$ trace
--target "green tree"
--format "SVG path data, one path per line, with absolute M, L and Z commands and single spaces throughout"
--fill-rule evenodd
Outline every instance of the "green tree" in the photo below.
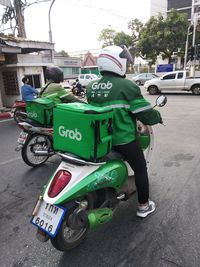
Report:
M 132 47 L 132 38 L 131 36 L 127 34 L 122 31 L 121 32 L 117 32 L 114 37 L 113 40 L 114 44 L 119 46 L 122 45 L 126 45 L 128 47 Z
M 60 50 L 62 51 L 58 51 L 57 53 L 63 56 L 69 57 L 69 54 L 64 50 Z
M 116 35 L 116 31 L 112 29 L 109 28 L 103 29 L 99 36 L 98 41 L 104 42 L 103 43 L 102 47 L 108 46 L 110 45 L 114 45 L 114 39 Z
M 151 17 L 149 21 L 141 28 L 139 35 L 137 46 L 141 56 L 146 59 L 151 59 L 153 63 L 156 61 L 156 57 L 160 54 L 165 58 L 167 58 L 170 64 L 173 53 L 178 51 L 184 51 L 187 32 L 188 27 L 189 23 L 187 19 L 186 14 L 180 13 L 172 9 L 168 14 L 166 18 L 161 15 L 157 17 Z

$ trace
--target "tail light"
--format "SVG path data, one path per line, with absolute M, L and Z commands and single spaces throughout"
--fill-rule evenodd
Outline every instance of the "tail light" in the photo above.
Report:
M 67 185 L 70 181 L 72 176 L 71 173 L 65 170 L 59 170 L 54 177 L 49 188 L 48 192 L 48 196 L 51 198 L 53 198 L 57 196 Z

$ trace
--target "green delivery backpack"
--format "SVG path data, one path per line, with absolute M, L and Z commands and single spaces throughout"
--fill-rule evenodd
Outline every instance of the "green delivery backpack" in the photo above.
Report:
M 53 141 L 54 149 L 64 152 L 72 153 L 84 159 L 92 161 L 96 161 L 103 157 L 108 153 L 109 153 L 112 147 L 112 128 L 113 110 L 108 108 L 96 107 L 88 104 L 78 103 L 70 103 L 68 104 L 59 104 L 54 108 L 53 113 Z
M 55 103 L 51 100 L 47 98 L 38 98 L 36 99 L 31 101 L 27 101 L 26 106 L 27 117 L 45 126 L 52 125 L 53 115 L 53 108 L 55 105 Z

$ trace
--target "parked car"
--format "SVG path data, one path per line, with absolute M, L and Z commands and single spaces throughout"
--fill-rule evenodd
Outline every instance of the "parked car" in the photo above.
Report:
M 87 86 L 91 81 L 96 80 L 99 78 L 97 75 L 93 74 L 79 74 L 78 78 L 79 80 L 79 81 L 83 87 Z
M 137 75 L 133 77 L 132 76 L 132 81 L 134 82 L 139 86 L 144 84 L 145 82 L 154 78 L 157 78 L 158 76 L 152 73 L 142 73 Z
M 166 74 L 159 78 L 158 78 L 145 82 L 144 86 L 145 88 L 151 95 L 163 92 L 164 91 L 190 91 L 195 95 L 200 95 L 200 77 L 189 77 L 189 73 L 186 71 L 173 71 L 175 72 L 170 72 Z

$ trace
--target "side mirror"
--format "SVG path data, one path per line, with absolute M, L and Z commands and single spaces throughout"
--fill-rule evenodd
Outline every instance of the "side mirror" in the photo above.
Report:
M 156 106 L 163 107 L 167 102 L 167 97 L 164 95 L 160 95 L 156 100 Z

